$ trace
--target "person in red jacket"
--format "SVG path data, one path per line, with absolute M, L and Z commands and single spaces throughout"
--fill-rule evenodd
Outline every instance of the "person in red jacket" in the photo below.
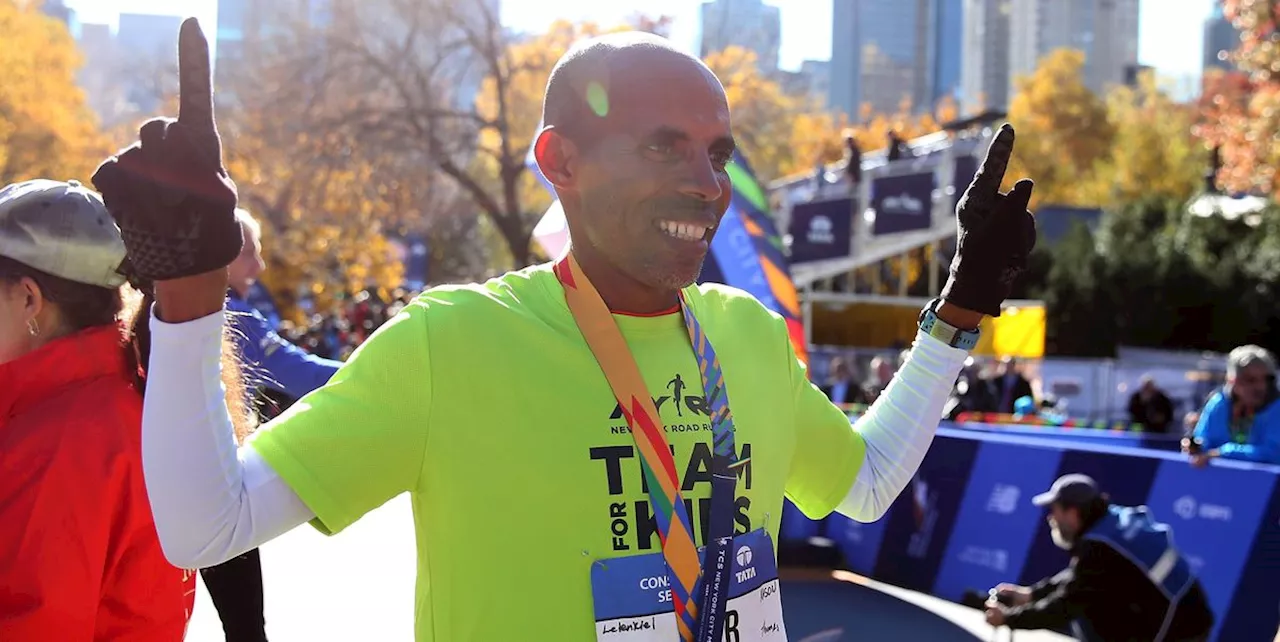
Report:
M 75 182 L 33 180 L 0 188 L 0 525 L 0 638 L 8 642 L 49 641 L 175 642 L 183 639 L 194 601 L 195 573 L 169 565 L 162 551 L 149 506 L 141 463 L 141 417 L 149 339 L 149 296 L 137 297 L 121 272 L 126 253 L 119 230 L 97 194 Z

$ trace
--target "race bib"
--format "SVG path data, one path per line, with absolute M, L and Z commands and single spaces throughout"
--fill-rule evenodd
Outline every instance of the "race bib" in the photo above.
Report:
M 597 640 L 601 642 L 676 642 L 680 640 L 665 563 L 661 552 L 644 555 L 603 560 L 592 565 L 591 579 Z M 786 642 L 778 577 L 771 539 L 762 528 L 733 538 L 726 609 L 723 642 Z

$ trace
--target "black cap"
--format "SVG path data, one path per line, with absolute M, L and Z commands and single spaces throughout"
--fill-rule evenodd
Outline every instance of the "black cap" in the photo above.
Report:
M 1081 474 L 1067 474 L 1057 479 L 1049 490 L 1033 497 L 1032 501 L 1034 505 L 1043 507 L 1055 503 L 1060 503 L 1071 506 L 1083 506 L 1098 498 L 1101 494 L 1096 483 L 1091 477 Z

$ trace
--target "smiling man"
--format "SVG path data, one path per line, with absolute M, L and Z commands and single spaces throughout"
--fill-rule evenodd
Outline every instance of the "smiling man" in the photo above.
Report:
M 370 338 L 324 387 L 304 398 L 237 451 L 217 384 L 217 348 L 224 324 L 225 265 L 240 249 L 220 217 L 233 218 L 234 190 L 220 169 L 202 36 L 188 23 L 182 35 L 182 111 L 163 137 L 145 125 L 141 143 L 104 164 L 95 178 L 127 234 L 131 259 L 152 267 L 159 298 L 143 441 L 147 483 L 162 543 L 171 560 L 189 567 L 217 564 L 306 522 L 334 534 L 402 492 L 412 495 L 418 544 L 417 640 L 784 640 L 773 547 L 785 496 L 815 519 L 837 510 L 865 522 L 879 518 L 913 475 L 929 446 L 946 400 L 984 314 L 996 314 L 1034 242 L 1034 223 L 1026 210 L 1030 181 L 998 193 L 1013 141 L 1012 129 L 1002 128 L 959 209 L 960 249 L 942 299 L 926 308 L 912 353 L 884 395 L 854 426 L 807 378 L 792 349 L 783 321 L 745 293 L 723 286 L 694 284 L 731 194 L 726 166 L 735 150 L 729 111 L 721 84 L 702 62 L 650 34 L 616 34 L 584 42 L 562 58 L 549 79 L 535 157 L 564 205 L 573 243 L 565 257 L 480 284 L 431 288 Z M 185 200 L 171 198 L 174 167 L 192 187 Z

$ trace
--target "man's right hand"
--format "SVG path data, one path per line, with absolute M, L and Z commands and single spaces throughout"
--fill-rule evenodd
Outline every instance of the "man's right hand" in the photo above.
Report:
M 1006 583 L 1002 583 L 994 588 L 996 595 L 1002 598 L 1012 606 L 1020 606 L 1031 602 L 1032 590 L 1028 587 Z
M 178 119 L 156 118 L 142 125 L 138 142 L 101 164 L 92 179 L 121 230 L 127 249 L 127 266 L 123 266 L 135 284 L 183 280 L 187 301 L 169 305 L 160 300 L 167 321 L 182 321 L 174 308 L 207 308 L 205 315 L 221 308 L 226 289 L 225 269 L 241 252 L 243 241 L 241 227 L 235 217 L 237 190 L 222 165 L 220 139 L 215 125 L 208 43 L 195 18 L 183 22 L 179 36 L 180 105 Z M 173 284 L 160 289 L 173 292 Z

